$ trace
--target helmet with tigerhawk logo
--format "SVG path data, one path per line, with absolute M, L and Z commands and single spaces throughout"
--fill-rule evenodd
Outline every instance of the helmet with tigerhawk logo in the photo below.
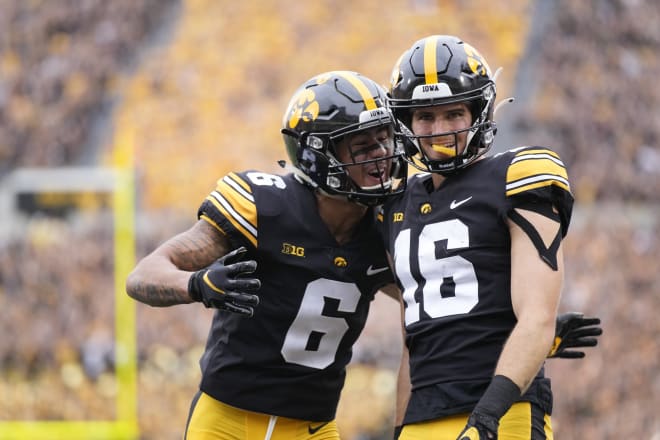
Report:
M 380 205 L 389 197 L 400 193 L 405 189 L 407 174 L 407 163 L 403 155 L 403 144 L 395 139 L 394 120 L 391 112 L 386 106 L 386 91 L 374 81 L 356 72 L 344 71 L 332 71 L 317 75 L 302 84 L 293 95 L 284 115 L 282 132 L 288 156 L 298 175 L 304 182 L 326 194 L 344 196 L 349 200 L 368 206 Z M 385 146 L 387 154 L 376 158 L 358 158 L 351 153 L 351 162 L 341 162 L 337 154 L 337 147 L 341 141 L 366 131 L 382 127 L 387 129 L 387 139 L 378 141 L 377 147 Z M 356 166 L 365 166 L 376 183 L 369 186 L 361 186 L 350 177 L 349 170 Z
M 417 41 L 400 56 L 392 72 L 388 97 L 388 105 L 396 118 L 402 123 L 399 127 L 401 133 L 407 135 L 406 154 L 411 164 L 420 170 L 443 174 L 449 174 L 470 164 L 489 150 L 493 143 L 496 132 L 496 126 L 493 119 L 496 90 L 495 82 L 487 62 L 475 48 L 457 37 L 446 35 L 432 35 Z M 471 114 L 472 123 L 470 127 L 455 132 L 415 135 L 411 130 L 411 125 L 413 110 L 450 103 L 465 103 Z M 455 140 L 451 157 L 436 160 L 429 158 L 421 147 L 420 138 L 453 135 Z M 467 131 L 467 142 L 464 150 L 459 153 L 457 143 L 458 135 Z

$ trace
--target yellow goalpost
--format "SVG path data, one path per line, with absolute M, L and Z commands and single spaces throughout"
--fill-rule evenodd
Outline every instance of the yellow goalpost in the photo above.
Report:
M 117 386 L 116 401 L 116 420 L 60 420 L 0 421 L 0 438 L 4 440 L 19 440 L 30 439 L 105 440 L 137 439 L 139 435 L 137 415 L 137 375 L 136 310 L 134 301 L 125 293 L 125 281 L 135 262 L 135 195 L 132 159 L 132 139 L 126 134 L 120 138 L 114 151 L 114 166 L 111 173 L 113 182 L 111 186 L 114 230 L 114 285 L 115 313 L 114 328 L 116 379 Z

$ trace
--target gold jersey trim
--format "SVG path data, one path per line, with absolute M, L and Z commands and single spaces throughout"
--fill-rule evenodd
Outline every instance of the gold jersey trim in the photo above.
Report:
M 506 180 L 506 195 L 510 196 L 541 187 L 552 186 L 556 186 L 570 193 L 570 185 L 565 167 L 563 163 L 557 154 L 547 149 L 532 149 L 519 152 L 513 159 L 507 171 Z
M 214 227 L 221 233 L 224 235 L 227 235 L 225 231 L 212 219 L 205 214 L 203 214 L 200 216 L 200 220 L 201 218 Z
M 236 174 L 231 173 L 218 181 L 216 189 L 207 198 L 224 217 L 228 219 L 236 229 L 240 232 L 256 247 L 258 239 L 257 218 L 257 208 L 252 194 L 249 185 L 245 182 Z

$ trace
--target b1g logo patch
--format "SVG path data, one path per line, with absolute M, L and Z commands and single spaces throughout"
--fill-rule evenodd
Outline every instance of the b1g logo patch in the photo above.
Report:
M 288 243 L 282 243 L 282 248 L 281 252 L 284 254 L 293 255 L 299 257 L 305 257 L 305 251 L 304 247 L 300 246 L 298 246 Z

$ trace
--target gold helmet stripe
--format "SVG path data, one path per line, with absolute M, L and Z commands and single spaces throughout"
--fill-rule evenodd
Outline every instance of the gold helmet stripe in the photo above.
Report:
M 377 108 L 375 101 L 369 90 L 362 80 L 356 75 L 352 72 L 346 71 L 336 71 L 337 75 L 345 79 L 354 86 L 361 96 L 365 104 L 366 110 L 372 110 Z
M 425 82 L 427 84 L 438 84 L 437 59 L 437 37 L 433 37 L 425 39 L 424 52 L 424 60 Z

